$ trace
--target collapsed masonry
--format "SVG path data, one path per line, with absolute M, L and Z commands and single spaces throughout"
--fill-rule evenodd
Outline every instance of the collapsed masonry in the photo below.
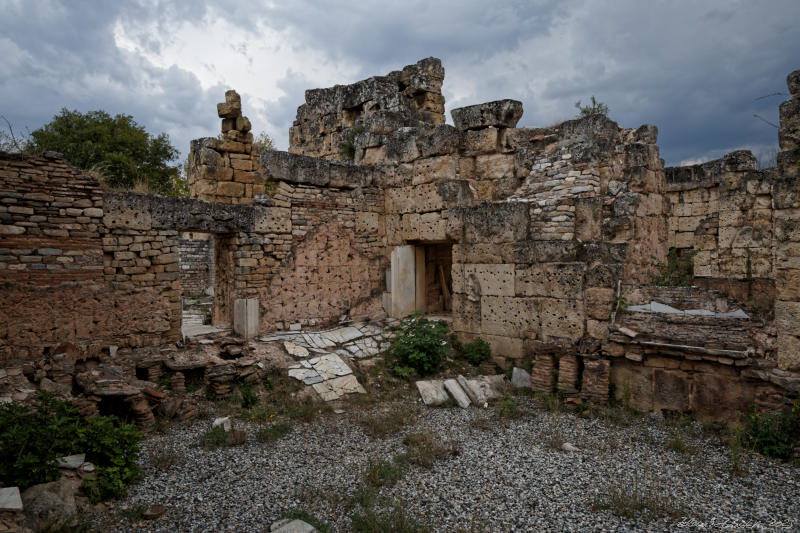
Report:
M 495 363 L 504 368 L 531 359 L 534 388 L 606 402 L 610 389 L 639 408 L 692 411 L 705 418 L 729 418 L 752 404 L 763 410 L 783 409 L 800 391 L 800 304 L 798 141 L 800 126 L 800 70 L 789 75 L 790 100 L 782 104 L 778 168 L 759 172 L 750 153 L 740 151 L 705 165 L 666 169 L 658 155 L 655 126 L 624 129 L 602 115 L 567 121 L 548 128 L 516 128 L 523 104 L 509 99 L 452 110 L 454 126 L 444 124 L 443 67 L 432 57 L 398 71 L 349 85 L 308 91 L 290 131 L 290 151 L 254 154 L 249 122 L 241 114 L 241 100 L 230 90 L 218 108 L 224 134 L 191 142 L 189 200 L 106 191 L 51 153 L 34 159 L 4 154 L 0 160 L 0 278 L 3 282 L 0 354 L 2 361 L 37 360 L 67 341 L 93 357 L 109 350 L 159 346 L 180 340 L 183 286 L 213 294 L 212 324 L 234 323 L 236 301 L 248 301 L 249 333 L 301 327 L 320 327 L 346 316 L 404 316 L 415 310 L 452 313 L 452 327 L 464 341 L 480 336 L 491 345 Z M 655 287 L 649 278 L 671 249 L 695 254 L 695 288 Z M 203 235 L 201 248 L 192 248 L 188 231 Z M 205 249 L 187 262 L 180 249 Z

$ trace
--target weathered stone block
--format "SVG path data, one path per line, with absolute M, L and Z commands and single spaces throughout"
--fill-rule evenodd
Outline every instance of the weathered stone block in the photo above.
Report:
M 481 296 L 481 332 L 486 334 L 516 337 L 534 338 L 538 335 L 539 329 L 538 301 L 531 298 L 523 298 L 496 296 Z
M 506 264 L 464 264 L 465 293 L 469 296 L 479 298 L 483 295 L 496 296 L 514 296 L 514 266 Z
M 653 369 L 630 364 L 618 364 L 616 359 L 614 364 L 611 368 L 610 380 L 615 386 L 615 399 L 625 406 L 648 411 L 653 409 Z
M 255 212 L 254 230 L 259 233 L 290 233 L 292 228 L 291 217 L 291 209 L 287 208 L 271 207 L 265 208 L 257 208 Z
M 492 126 L 500 128 L 514 128 L 521 117 L 523 112 L 522 102 L 506 99 L 453 109 L 451 113 L 455 127 L 461 130 L 478 129 Z
M 797 336 L 781 332 L 778 333 L 777 356 L 777 361 L 778 367 L 782 370 L 796 371 L 800 370 L 800 340 Z
M 693 377 L 693 384 L 690 408 L 702 419 L 727 420 L 738 420 L 742 412 L 746 412 L 754 400 L 754 389 L 751 384 L 735 379 L 710 373 L 696 373 Z
M 665 409 L 673 411 L 683 412 L 689 410 L 690 388 L 690 383 L 686 373 L 679 371 L 672 371 L 656 369 L 653 374 L 653 408 L 657 410 L 661 409 Z
M 370 212 L 357 212 L 355 215 L 355 230 L 359 233 L 377 233 L 379 228 L 379 214 Z
M 542 296 L 556 298 L 578 298 L 583 290 L 583 276 L 586 264 L 580 263 L 543 263 L 521 268 L 515 270 L 515 294 L 522 296 Z
M 587 316 L 599 320 L 608 320 L 613 309 L 616 294 L 614 289 L 601 287 L 590 287 L 585 290 L 585 304 Z
M 484 204 L 471 208 L 454 208 L 449 211 L 463 222 L 464 243 L 510 243 L 525 240 L 528 234 L 529 216 L 527 204 L 521 203 L 504 203 L 500 204 Z
M 493 357 L 502 357 L 508 359 L 518 359 L 524 357 L 523 340 L 519 338 L 514 338 L 505 336 L 489 335 L 483 335 L 482 338 L 490 345 L 491 351 Z
M 494 127 L 489 127 L 484 129 L 476 130 L 466 131 L 463 138 L 463 154 L 469 156 L 498 152 L 499 130 Z
M 477 156 L 475 160 L 475 179 L 480 180 L 489 180 L 496 181 L 514 177 L 515 164 L 513 154 L 490 154 Z
M 585 316 L 582 301 L 573 299 L 540 298 L 541 335 L 543 339 L 552 338 L 566 339 L 573 342 L 578 341 L 584 334 L 584 320 Z
M 234 300 L 233 328 L 235 333 L 247 339 L 253 337 L 258 334 L 259 318 L 259 300 L 254 298 L 252 299 L 238 299 Z
M 240 197 L 244 195 L 244 184 L 235 182 L 218 182 L 216 188 L 216 194 L 222 196 Z

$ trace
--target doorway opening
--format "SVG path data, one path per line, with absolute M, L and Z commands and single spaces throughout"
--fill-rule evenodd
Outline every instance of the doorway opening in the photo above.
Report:
M 452 308 L 452 243 L 419 243 L 408 245 L 398 246 L 391 252 L 390 290 L 391 306 L 391 316 L 399 318 L 405 317 L 415 311 L 439 314 L 448 314 Z

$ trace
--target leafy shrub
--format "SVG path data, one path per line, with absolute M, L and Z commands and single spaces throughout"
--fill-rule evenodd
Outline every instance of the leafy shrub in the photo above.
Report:
M 590 105 L 582 106 L 580 101 L 576 102 L 575 106 L 579 111 L 579 118 L 588 117 L 597 115 L 608 116 L 609 109 L 607 105 L 596 100 L 592 94 Z
M 370 460 L 366 466 L 364 472 L 364 480 L 367 485 L 375 488 L 383 486 L 393 486 L 401 479 L 405 472 L 406 468 L 406 458 L 403 454 L 394 457 L 392 461 L 382 460 Z
M 490 345 L 480 338 L 477 338 L 469 343 L 465 344 L 461 347 L 460 356 L 470 363 L 477 366 L 484 362 L 489 360 L 491 354 Z
M 744 441 L 746 445 L 765 456 L 783 459 L 790 458 L 794 448 L 800 441 L 800 400 L 797 400 L 792 410 L 788 413 L 766 414 L 758 414 L 753 407 L 745 422 L 744 433 Z
M 690 285 L 694 277 L 693 258 L 701 250 L 692 250 L 679 255 L 678 248 L 671 248 L 668 253 L 667 262 L 665 263 L 658 262 L 656 266 L 657 272 L 650 275 L 652 284 L 660 286 L 686 286 Z
M 356 136 L 364 131 L 363 127 L 359 126 L 354 127 L 349 129 L 345 135 L 339 146 L 340 152 L 340 156 L 344 159 L 351 161 L 355 159 L 355 140 Z
M 390 352 L 395 359 L 394 372 L 398 375 L 406 378 L 410 377 L 411 369 L 422 375 L 434 373 L 439 367 L 441 363 L 451 352 L 450 346 L 447 340 L 448 330 L 446 325 L 440 322 L 423 318 L 420 313 L 416 313 L 403 320 L 390 347 Z
M 19 486 L 23 489 L 35 484 L 57 480 L 61 476 L 55 460 L 60 457 L 85 452 L 87 460 L 96 464 L 97 479 L 85 481 L 83 486 L 93 501 L 124 495 L 127 486 L 139 478 L 141 473 L 136 461 L 142 436 L 134 426 L 122 423 L 113 417 L 97 417 L 85 420 L 81 419 L 76 408 L 48 393 L 39 392 L 34 405 L 30 407 L 12 403 L 0 406 L 0 483 L 7 486 Z
M 241 396 L 241 405 L 243 409 L 249 409 L 257 404 L 259 399 L 257 393 L 253 384 L 246 381 L 241 381 L 238 386 Z

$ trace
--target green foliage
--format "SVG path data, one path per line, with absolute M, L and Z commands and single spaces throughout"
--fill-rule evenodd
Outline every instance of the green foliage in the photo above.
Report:
M 57 399 L 51 394 L 40 392 L 32 408 L 12 403 L 0 406 L 0 484 L 25 488 L 35 484 L 52 481 L 59 478 L 60 472 L 56 465 L 57 458 L 78 453 L 86 453 L 86 459 L 96 464 L 97 480 L 84 481 L 84 486 L 93 501 L 124 495 L 128 485 L 138 479 L 141 473 L 136 461 L 142 436 L 134 426 L 122 423 L 113 417 L 97 417 L 85 420 L 81 419 L 76 409 L 66 402 Z
M 407 514 L 403 506 L 396 502 L 389 511 L 377 512 L 373 507 L 365 508 L 360 512 L 354 513 L 351 517 L 351 522 L 350 531 L 354 533 L 383 533 L 387 532 L 400 533 L 426 533 L 432 530 L 429 525 L 420 523 Z
M 405 472 L 406 468 L 406 458 L 403 454 L 394 457 L 392 461 L 381 460 L 377 461 L 373 460 L 369 461 L 364 471 L 364 481 L 370 486 L 375 488 L 383 486 L 393 486 L 401 479 Z
M 505 419 L 514 419 L 519 418 L 522 414 L 518 402 L 513 398 L 509 396 L 506 396 L 500 400 L 497 406 L 497 412 L 499 416 Z
M 257 404 L 259 399 L 257 393 L 253 384 L 247 381 L 241 381 L 238 386 L 241 396 L 241 405 L 243 409 L 249 409 Z
M 679 255 L 678 248 L 671 248 L 668 253 L 667 262 L 665 263 L 658 262 L 656 266 L 657 272 L 650 275 L 652 284 L 660 286 L 689 286 L 694 278 L 693 258 L 701 250 L 692 250 Z
M 395 360 L 393 368 L 395 373 L 400 377 L 409 378 L 411 373 L 408 369 L 412 369 L 422 375 L 431 374 L 437 371 L 441 363 L 451 352 L 450 346 L 447 340 L 448 336 L 448 330 L 446 325 L 440 322 L 423 318 L 420 313 L 415 313 L 403 320 L 390 347 L 390 352 Z
M 354 126 L 348 130 L 339 146 L 340 152 L 340 156 L 343 158 L 351 161 L 355 159 L 355 137 L 364 131 L 363 127 L 359 126 Z
M 141 184 L 157 193 L 176 196 L 185 193 L 187 188 L 177 166 L 168 164 L 177 159 L 178 152 L 170 143 L 165 132 L 153 137 L 129 115 L 119 114 L 113 117 L 101 110 L 84 113 L 64 108 L 47 124 L 31 132 L 31 148 L 38 151 L 50 150 L 61 152 L 70 163 L 81 169 L 100 169 L 110 187 L 125 189 L 132 189 Z
M 775 458 L 788 459 L 796 446 L 800 443 L 800 400 L 797 400 L 791 412 L 770 414 L 758 414 L 753 406 L 746 419 L 744 429 L 744 443 L 749 447 L 766 456 Z
M 208 451 L 228 446 L 227 445 L 227 436 L 223 426 L 218 426 L 210 429 L 203 434 L 200 439 L 200 445 L 203 449 Z
M 262 131 L 254 139 L 252 145 L 252 153 L 257 156 L 264 152 L 269 151 L 275 151 L 274 143 L 273 139 L 267 133 Z
M 594 95 L 591 95 L 591 105 L 582 106 L 580 101 L 576 102 L 575 106 L 579 111 L 578 118 L 589 117 L 597 115 L 608 116 L 609 109 L 607 105 L 595 99 Z
M 269 442 L 277 440 L 287 435 L 291 432 L 292 428 L 291 424 L 287 423 L 281 423 L 262 428 L 257 431 L 255 437 L 260 442 Z
M 470 363 L 477 366 L 484 362 L 489 360 L 491 355 L 491 350 L 489 344 L 479 337 L 461 347 L 460 356 Z

